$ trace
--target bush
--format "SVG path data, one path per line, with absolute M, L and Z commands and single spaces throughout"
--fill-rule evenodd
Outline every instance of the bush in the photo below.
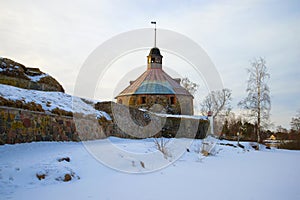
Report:
M 4 106 L 18 108 L 33 111 L 44 112 L 44 110 L 40 104 L 36 104 L 35 102 L 27 102 L 27 103 L 23 100 L 19 100 L 13 101 L 15 100 L 9 100 L 2 97 L 0 97 L 0 106 Z
M 282 149 L 295 150 L 300 150 L 300 140 L 296 140 L 294 141 L 286 142 L 282 142 L 282 143 L 278 145 L 278 149 Z
M 52 110 L 51 113 L 56 114 L 62 116 L 68 116 L 73 117 L 73 113 L 69 111 L 67 111 L 57 108 L 56 108 Z
M 203 140 L 200 151 L 201 152 L 203 156 L 215 155 L 217 154 L 217 150 L 215 146 L 216 146 L 218 140 L 215 138 L 211 136 L 209 136 L 204 139 Z

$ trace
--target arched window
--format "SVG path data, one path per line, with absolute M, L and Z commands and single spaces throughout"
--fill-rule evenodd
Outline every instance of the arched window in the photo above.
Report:
M 146 97 L 144 96 L 142 97 L 141 98 L 141 104 L 146 104 Z

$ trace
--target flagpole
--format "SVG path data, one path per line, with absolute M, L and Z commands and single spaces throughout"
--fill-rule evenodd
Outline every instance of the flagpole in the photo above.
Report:
M 150 21 L 152 22 L 150 23 L 155 25 L 154 32 L 154 47 L 156 47 L 156 21 Z

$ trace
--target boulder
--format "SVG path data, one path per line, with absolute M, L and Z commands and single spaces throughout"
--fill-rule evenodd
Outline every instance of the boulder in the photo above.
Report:
M 24 65 L 7 58 L 1 58 L 0 56 L 0 84 L 5 84 L 27 89 L 39 90 L 44 91 L 53 91 L 64 92 L 63 88 L 59 82 L 49 75 L 43 72 L 38 68 L 34 68 L 26 67 Z

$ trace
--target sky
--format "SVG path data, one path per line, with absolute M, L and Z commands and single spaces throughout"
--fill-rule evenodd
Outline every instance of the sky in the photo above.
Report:
M 296 0 L 281 1 L 277 0 L 217 0 L 209 1 L 199 0 L 189 1 L 175 0 L 171 1 L 155 0 L 144 1 L 132 0 L 26 0 L 0 0 L 0 56 L 12 59 L 29 67 L 38 67 L 58 80 L 69 94 L 73 94 L 76 79 L 81 68 L 85 61 L 95 49 L 106 41 L 119 34 L 137 29 L 152 28 L 150 21 L 157 21 L 157 28 L 170 30 L 181 34 L 189 38 L 201 46 L 214 64 L 222 79 L 224 87 L 231 89 L 233 98 L 232 105 L 235 109 L 238 102 L 246 96 L 246 82 L 248 77 L 246 68 L 250 67 L 250 61 L 259 57 L 265 58 L 268 70 L 271 76 L 269 82 L 272 105 L 271 120 L 275 127 L 281 125 L 286 128 L 290 128 L 289 124 L 292 118 L 300 108 L 300 78 L 300 2 Z M 134 56 L 129 56 L 122 63 L 122 69 L 132 64 L 129 58 L 135 59 Z M 200 80 L 199 99 L 203 98 L 205 89 Z M 146 63 L 147 50 L 144 55 L 140 52 L 137 56 Z M 101 96 L 102 101 L 111 98 L 104 92 Z M 114 82 L 113 75 L 106 76 L 107 81 Z M 173 57 L 163 55 L 165 59 Z

